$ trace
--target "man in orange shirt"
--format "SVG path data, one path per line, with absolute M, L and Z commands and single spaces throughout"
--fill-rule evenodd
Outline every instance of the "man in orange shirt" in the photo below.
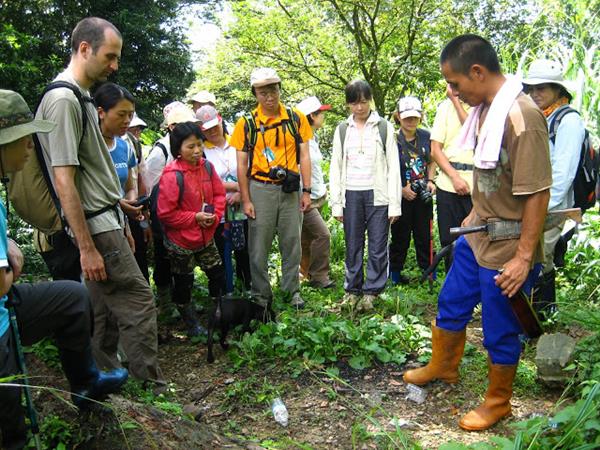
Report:
M 303 211 L 310 205 L 311 181 L 311 169 L 308 142 L 312 137 L 312 130 L 305 116 L 296 109 L 286 108 L 280 101 L 281 80 L 275 70 L 268 68 L 258 68 L 252 72 L 250 81 L 253 94 L 259 105 L 250 114 L 238 119 L 229 143 L 237 149 L 238 177 L 244 212 L 249 220 L 248 241 L 252 282 L 252 298 L 267 309 L 273 300 L 268 271 L 268 256 L 276 231 L 278 235 L 282 266 L 281 290 L 290 298 L 292 307 L 302 308 L 304 304 L 299 292 L 299 268 L 301 256 L 300 236 Z

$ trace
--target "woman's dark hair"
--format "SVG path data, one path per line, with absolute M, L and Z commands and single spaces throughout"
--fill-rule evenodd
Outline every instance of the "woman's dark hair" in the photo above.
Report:
M 183 122 L 175 125 L 175 127 L 171 130 L 169 134 L 170 144 L 170 150 L 172 155 L 175 159 L 179 156 L 181 148 L 183 141 L 193 135 L 194 136 L 201 140 L 205 140 L 201 132 L 200 128 L 196 122 Z
M 348 83 L 345 88 L 345 98 L 347 104 L 358 102 L 362 99 L 368 100 L 372 100 L 372 90 L 370 85 L 366 81 L 358 79 L 359 80 L 354 80 Z
M 114 107 L 117 103 L 123 99 L 130 101 L 135 106 L 135 100 L 131 93 L 127 89 L 112 82 L 106 82 L 99 86 L 94 93 L 94 100 L 97 107 L 101 107 L 105 111 L 107 111 Z

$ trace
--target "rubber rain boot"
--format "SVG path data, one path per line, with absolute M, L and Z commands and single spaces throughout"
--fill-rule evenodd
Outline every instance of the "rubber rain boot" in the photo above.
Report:
M 404 373 L 403 378 L 405 382 L 417 385 L 422 385 L 434 380 L 441 380 L 447 383 L 453 384 L 457 382 L 459 378 L 459 373 L 458 369 L 463 353 L 466 340 L 466 329 L 459 331 L 450 331 L 440 328 L 435 325 L 435 320 L 431 322 L 432 337 L 432 354 L 430 362 L 424 367 L 410 370 Z
M 493 364 L 489 362 L 489 369 L 488 376 L 489 384 L 484 401 L 479 407 L 463 416 L 459 422 L 459 426 L 464 429 L 470 431 L 477 431 L 486 430 L 511 413 L 511 409 L 510 400 L 512 396 L 512 388 L 517 369 L 517 365 L 505 365 Z
M 92 355 L 91 345 L 82 351 L 60 350 L 59 354 L 64 373 L 70 383 L 72 402 L 80 409 L 90 406 L 94 403 L 90 400 L 102 401 L 108 394 L 118 392 L 128 379 L 128 371 L 123 368 L 118 368 L 108 372 L 99 371 Z
M 202 335 L 207 336 L 208 334 L 207 330 L 199 324 L 198 318 L 193 306 L 192 303 L 189 303 L 185 305 L 177 305 L 177 309 L 180 314 L 183 321 L 186 326 L 187 330 L 187 335 L 190 337 L 196 337 Z

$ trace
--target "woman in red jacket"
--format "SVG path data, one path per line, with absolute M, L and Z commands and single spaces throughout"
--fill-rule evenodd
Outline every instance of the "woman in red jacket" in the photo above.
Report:
M 192 121 L 177 124 L 170 134 L 170 149 L 175 161 L 166 166 L 160 178 L 157 206 L 157 213 L 164 230 L 164 243 L 169 255 L 173 277 L 173 298 L 182 317 L 188 328 L 188 336 L 195 336 L 207 332 L 199 325 L 191 300 L 191 291 L 194 279 L 193 271 L 195 266 L 199 266 L 206 274 L 209 281 L 208 286 L 211 297 L 216 298 L 222 295 L 225 289 L 225 273 L 219 253 L 213 239 L 215 231 L 223 215 L 225 206 L 225 190 L 221 181 L 210 162 L 203 158 L 201 133 L 197 124 Z

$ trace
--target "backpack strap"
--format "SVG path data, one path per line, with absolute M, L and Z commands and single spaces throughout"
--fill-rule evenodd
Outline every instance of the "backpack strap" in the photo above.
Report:
M 249 155 L 248 159 L 248 163 L 247 176 L 250 177 L 251 173 L 251 169 L 253 164 L 254 148 L 256 144 L 257 140 L 257 131 L 256 122 L 253 114 L 246 114 L 243 116 L 245 121 L 244 128 L 245 136 L 244 149 Z
M 142 151 L 141 143 L 140 142 L 131 132 L 127 131 L 127 135 L 133 144 L 134 149 L 136 157 L 138 164 L 140 164 L 141 163 Z
M 380 136 L 382 140 L 384 154 L 386 151 L 387 134 L 388 130 L 387 122 L 384 118 L 380 118 L 380 119 L 378 123 L 378 128 Z
M 380 136 L 382 140 L 384 153 L 386 152 L 387 132 L 388 132 L 387 121 L 381 117 L 378 123 L 378 129 Z M 342 149 L 342 153 L 344 149 L 344 143 L 346 134 L 348 127 L 348 122 L 343 120 L 338 126 Z
M 342 121 L 338 126 L 340 136 L 342 152 L 343 154 L 344 149 L 344 145 L 346 133 L 348 128 L 348 122 L 346 121 Z
M 207 159 L 205 157 L 205 162 L 204 166 L 209 176 L 209 179 L 212 179 L 213 170 L 213 166 L 211 162 Z
M 44 96 L 49 92 L 55 89 L 61 88 L 65 88 L 71 90 L 79 102 L 82 114 L 82 133 L 79 144 L 80 146 L 82 141 L 85 134 L 88 122 L 88 117 L 85 106 L 86 103 L 90 103 L 95 104 L 93 98 L 84 95 L 77 86 L 69 82 L 58 80 L 60 81 L 55 81 L 46 86 L 40 97 L 40 101 L 36 107 L 36 112 L 39 107 Z
M 553 145 L 555 144 L 556 136 L 559 125 L 563 118 L 568 114 L 573 112 L 579 114 L 579 112 L 568 105 L 560 107 L 557 111 L 555 115 L 550 123 L 549 130 L 549 138 Z
M 300 162 L 300 144 L 303 142 L 299 133 L 300 122 L 300 118 L 296 112 L 290 107 L 286 107 L 286 111 L 288 115 L 289 119 L 282 122 L 283 130 L 284 134 L 288 128 L 293 136 L 295 141 L 296 155 L 296 163 L 299 164 Z
M 176 181 L 179 189 L 178 200 L 178 206 L 181 205 L 184 193 L 184 176 L 182 171 L 176 170 L 175 171 Z
M 159 147 L 162 151 L 165 159 L 165 163 L 168 159 L 168 151 L 166 147 L 162 142 L 158 141 L 156 141 L 153 146 L 154 147 Z
M 77 86 L 66 81 L 55 81 L 47 85 L 43 91 L 36 106 L 35 111 L 37 112 L 45 95 L 52 90 L 60 88 L 66 88 L 73 92 L 79 103 L 81 109 L 82 119 L 82 132 L 79 144 L 80 146 L 84 138 L 88 122 L 88 117 L 85 106 L 86 102 L 94 104 L 94 100 L 90 97 L 83 95 Z M 65 217 L 61 213 L 62 210 L 58 196 L 54 188 L 45 159 L 42 146 L 36 133 L 32 134 L 35 151 L 39 166 L 46 184 L 47 188 L 62 224 L 63 229 L 67 230 L 69 227 Z M 83 170 L 83 165 L 79 167 Z

